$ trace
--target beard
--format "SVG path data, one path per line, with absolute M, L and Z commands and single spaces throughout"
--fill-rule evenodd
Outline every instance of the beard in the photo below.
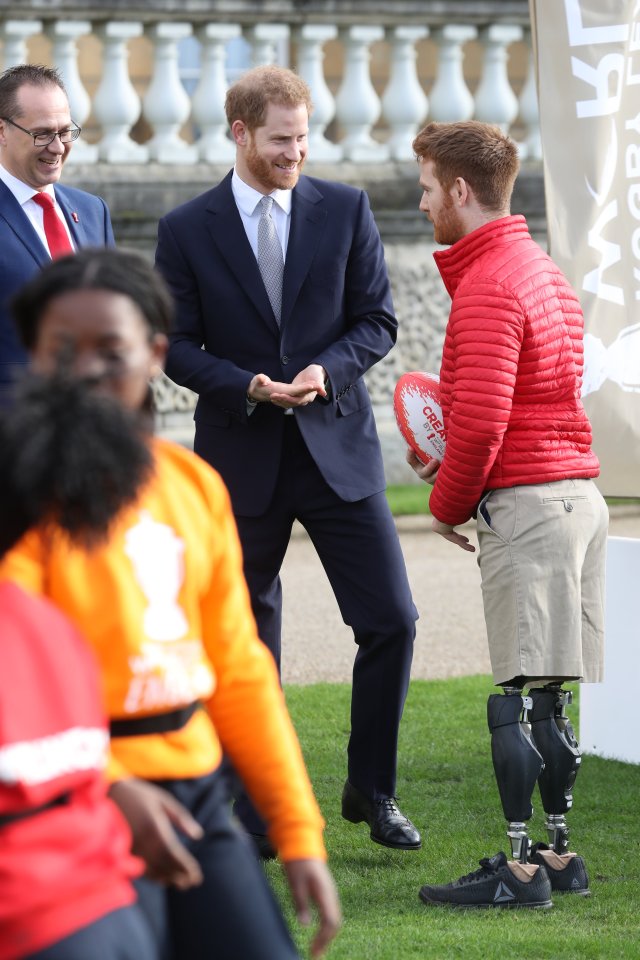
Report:
M 438 217 L 437 223 L 434 221 L 434 238 L 437 243 L 443 245 L 452 245 L 462 238 L 465 234 L 460 218 L 455 208 L 453 199 L 448 194 L 444 196 L 442 208 Z
M 291 172 L 284 171 L 275 166 L 272 161 L 266 160 L 258 151 L 251 136 L 245 155 L 246 166 L 252 177 L 270 192 L 275 189 L 289 190 L 295 187 L 304 164 L 304 158 L 302 158 Z

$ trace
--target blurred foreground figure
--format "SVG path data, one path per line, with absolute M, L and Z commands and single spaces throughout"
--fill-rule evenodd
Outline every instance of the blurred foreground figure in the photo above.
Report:
M 157 956 L 145 921 L 135 904 L 136 895 L 130 879 L 142 872 L 142 864 L 130 854 L 131 836 L 123 817 L 108 796 L 103 772 L 109 742 L 95 659 L 74 625 L 47 600 L 29 595 L 4 576 L 0 582 L 0 897 L 0 959 L 9 960 L 26 957 L 53 960 L 84 960 L 92 955 L 105 960 L 154 960 Z M 30 382 L 10 416 L 0 420 L 0 557 L 34 524 L 54 523 L 73 542 L 92 542 L 104 537 L 115 512 L 133 501 L 152 464 L 139 430 L 118 407 L 61 378 Z
M 309 922 L 309 903 L 317 905 L 320 923 L 312 948 L 317 957 L 335 934 L 340 918 L 336 892 L 325 862 L 321 819 L 286 708 L 272 657 L 257 635 L 242 570 L 240 548 L 226 490 L 219 476 L 196 455 L 148 434 L 146 442 L 153 468 L 136 501 L 118 515 L 107 540 L 90 551 L 70 543 L 65 531 L 44 528 L 28 533 L 7 558 L 4 571 L 26 587 L 51 597 L 79 626 L 98 657 L 111 730 L 110 776 L 113 796 L 129 811 L 122 789 L 133 776 L 162 786 L 187 808 L 201 827 L 201 837 L 185 836 L 179 846 L 195 861 L 203 883 L 185 890 L 167 889 L 148 877 L 137 881 L 139 896 L 162 958 L 272 960 L 298 956 L 251 845 L 231 821 L 219 766 L 224 748 L 268 823 L 271 836 L 281 855 L 301 922 Z M 134 417 L 148 418 L 149 380 L 162 365 L 172 304 L 162 279 L 141 256 L 112 250 L 95 250 L 58 260 L 36 276 L 15 301 L 15 317 L 35 370 L 46 372 L 57 364 L 61 351 L 88 392 L 109 395 Z M 171 832 L 166 817 L 159 817 L 158 836 Z

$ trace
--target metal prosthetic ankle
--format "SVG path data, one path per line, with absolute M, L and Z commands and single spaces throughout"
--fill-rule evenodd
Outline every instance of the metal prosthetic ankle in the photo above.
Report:
M 531 843 L 528 835 L 526 822 L 532 817 L 533 809 L 530 799 L 543 766 L 543 759 L 532 739 L 528 714 L 532 707 L 532 697 L 522 695 L 522 689 L 510 686 L 503 686 L 503 694 L 493 694 L 488 697 L 487 712 L 488 724 L 491 735 L 493 765 L 504 814 L 508 822 L 508 834 L 513 859 L 527 864 Z
M 573 805 L 572 789 L 581 763 L 581 752 L 570 721 L 565 714 L 565 707 L 572 702 L 572 692 L 562 690 L 560 684 L 550 684 L 540 688 L 533 688 L 528 691 L 532 706 L 529 712 L 532 739 L 544 762 L 544 766 L 538 779 L 542 802 L 545 812 L 549 846 L 559 855 L 567 853 L 569 846 L 569 834 L 565 814 Z

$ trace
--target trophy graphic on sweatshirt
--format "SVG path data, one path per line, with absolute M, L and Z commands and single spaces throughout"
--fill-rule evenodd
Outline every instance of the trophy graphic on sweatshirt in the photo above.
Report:
M 138 523 L 127 531 L 125 538 L 125 550 L 132 563 L 137 581 L 149 603 L 144 614 L 144 631 L 147 638 L 153 641 L 174 641 L 184 636 L 188 630 L 188 621 L 177 600 L 184 578 L 184 543 L 170 526 L 154 521 L 148 512 L 142 512 Z

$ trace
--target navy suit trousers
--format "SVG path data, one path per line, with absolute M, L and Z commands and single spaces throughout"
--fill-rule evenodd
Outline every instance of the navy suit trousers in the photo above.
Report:
M 293 416 L 286 416 L 283 453 L 275 495 L 266 513 L 258 517 L 236 516 L 244 557 L 244 567 L 260 636 L 280 664 L 281 612 L 281 583 L 279 574 L 295 519 L 300 521 L 309 534 L 328 577 L 345 623 L 352 627 L 358 648 L 354 662 L 351 710 L 351 732 L 348 745 L 348 779 L 367 796 L 376 799 L 395 795 L 398 732 L 409 681 L 417 614 L 412 598 L 397 532 L 383 492 L 355 502 L 344 502 L 329 488 L 308 451 Z M 239 811 L 250 832 L 263 832 L 255 821 L 250 821 Z M 206 457 L 202 438 L 197 449 Z

